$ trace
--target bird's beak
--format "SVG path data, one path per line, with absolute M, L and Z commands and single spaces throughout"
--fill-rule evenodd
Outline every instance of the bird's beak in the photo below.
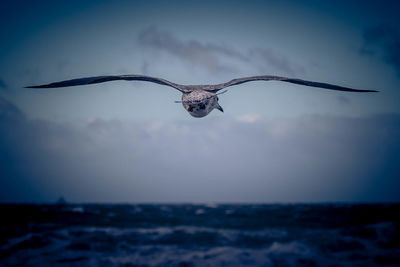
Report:
M 216 108 L 222 112 L 224 112 L 223 108 L 218 104 L 218 106 Z

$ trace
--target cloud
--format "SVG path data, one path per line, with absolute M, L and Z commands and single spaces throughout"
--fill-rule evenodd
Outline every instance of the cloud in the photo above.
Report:
M 229 46 L 210 43 L 205 43 L 195 40 L 183 41 L 168 31 L 163 31 L 153 26 L 142 31 L 139 35 L 138 40 L 141 45 L 154 48 L 168 53 L 175 56 L 183 61 L 188 63 L 193 66 L 199 66 L 207 70 L 211 73 L 220 73 L 226 72 L 230 73 L 240 71 L 239 65 L 253 66 L 260 72 L 270 71 L 273 68 L 286 74 L 293 75 L 299 72 L 304 72 L 303 68 L 292 62 L 282 55 L 278 54 L 270 48 L 254 48 L 244 52 L 239 51 Z M 232 64 L 233 59 L 238 64 Z
M 261 119 L 263 117 L 259 114 L 244 114 L 246 115 L 242 115 L 237 117 L 237 121 L 247 123 L 253 123 Z
M 290 61 L 287 57 L 280 55 L 275 52 L 270 48 L 254 48 L 248 51 L 248 57 L 251 62 L 258 62 L 259 70 L 263 72 L 267 70 L 271 67 L 275 68 L 277 70 L 289 75 L 294 75 L 305 72 L 304 68 Z
M 400 76 L 400 35 L 399 31 L 387 25 L 380 25 L 375 27 L 365 30 L 363 35 L 364 41 L 362 46 L 359 51 L 361 55 L 372 56 L 381 53 L 382 58 L 389 64 L 392 65 Z
M 7 84 L 3 81 L 5 80 L 0 79 L 0 90 L 3 89 L 7 89 Z
M 348 105 L 352 103 L 351 102 L 349 98 L 343 95 L 341 95 L 336 98 L 338 102 L 344 105 Z
M 4 123 L 7 122 L 15 122 L 25 118 L 22 112 L 13 104 L 4 98 L 0 96 L 0 122 Z
M 3 98 L 0 105 L 0 164 L 0 201 L 54 201 L 62 194 L 68 201 L 109 202 L 271 202 L 348 201 L 399 201 L 400 145 L 400 116 L 390 114 L 365 118 L 355 118 L 324 116 L 305 116 L 294 118 L 270 118 L 257 115 L 245 115 L 236 119 L 232 118 L 180 121 L 156 121 L 144 122 L 97 119 L 82 123 L 58 123 L 47 121 L 27 119 L 17 107 Z
M 168 32 L 159 30 L 153 26 L 141 32 L 139 36 L 139 42 L 143 45 L 149 46 L 161 50 L 165 51 L 191 64 L 203 67 L 211 72 L 229 72 L 233 71 L 231 67 L 222 63 L 218 55 L 226 55 L 236 57 L 240 56 L 233 50 L 212 44 L 204 44 L 194 40 L 184 42 L 180 40 L 172 34 Z

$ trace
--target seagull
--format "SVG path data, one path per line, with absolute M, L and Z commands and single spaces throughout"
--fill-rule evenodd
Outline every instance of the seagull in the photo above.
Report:
M 219 98 L 217 96 L 227 91 L 219 92 L 219 91 L 227 87 L 233 86 L 252 81 L 280 81 L 307 86 L 333 90 L 352 92 L 380 92 L 375 90 L 367 90 L 355 89 L 332 84 L 278 76 L 268 75 L 246 77 L 233 79 L 227 82 L 213 85 L 185 85 L 177 84 L 161 78 L 142 75 L 107 75 L 105 76 L 101 76 L 80 78 L 34 86 L 28 86 L 24 88 L 54 88 L 74 86 L 94 84 L 117 80 L 136 81 L 145 81 L 155 83 L 172 87 L 180 91 L 182 95 L 181 101 L 174 101 L 178 103 L 182 103 L 183 107 L 188 111 L 190 115 L 197 118 L 204 117 L 210 113 L 213 109 L 217 109 L 223 112 L 223 108 L 218 104 Z

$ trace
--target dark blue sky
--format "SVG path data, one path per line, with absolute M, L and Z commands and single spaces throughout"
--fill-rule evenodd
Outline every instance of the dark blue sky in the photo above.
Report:
M 75 202 L 307 202 L 332 201 L 399 201 L 400 73 L 400 6 L 397 1 L 235 1 L 75 1 L 3 1 L 0 8 L 1 33 L 0 38 L 0 201 L 12 202 L 29 201 L 53 201 L 60 196 Z M 357 94 L 322 90 L 275 82 L 255 82 L 233 87 L 219 99 L 226 113 L 214 112 L 204 119 L 192 119 L 176 101 L 180 99 L 180 92 L 159 85 L 140 82 L 113 82 L 90 86 L 36 91 L 23 86 L 81 77 L 105 74 L 145 74 L 165 78 L 177 83 L 190 84 L 221 83 L 240 76 L 273 74 L 333 83 L 356 88 L 381 90 L 379 94 Z

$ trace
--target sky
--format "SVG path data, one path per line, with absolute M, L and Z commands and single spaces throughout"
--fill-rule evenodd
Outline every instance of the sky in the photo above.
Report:
M 99 1 L 5 1 L 0 4 L 0 198 L 0 202 L 54 202 L 61 196 L 72 202 L 131 203 L 183 203 L 199 202 L 214 203 L 375 202 L 400 202 L 400 22 L 398 1 Z M 258 81 L 235 86 L 219 97 L 224 113 L 215 110 L 205 118 L 193 118 L 175 101 L 181 98 L 181 92 L 162 85 L 137 81 L 117 81 L 93 85 L 40 90 L 23 87 L 81 77 L 117 74 L 141 74 L 159 77 L 181 84 L 209 84 L 225 82 L 238 77 L 269 74 L 331 83 L 353 88 L 377 90 L 381 92 L 362 94 L 324 90 L 273 81 Z

